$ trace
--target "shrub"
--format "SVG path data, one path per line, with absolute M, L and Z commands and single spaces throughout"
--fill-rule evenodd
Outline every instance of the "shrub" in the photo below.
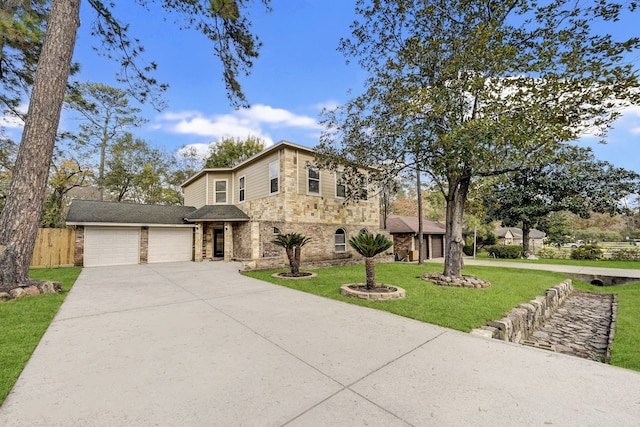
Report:
M 625 248 L 619 249 L 612 251 L 611 256 L 611 260 L 618 261 L 640 261 L 640 247 L 634 247 L 632 248 Z
M 603 253 L 602 249 L 596 245 L 589 244 L 573 249 L 571 252 L 571 259 L 580 260 L 597 260 L 602 259 Z
M 499 245 L 495 245 L 489 248 L 489 252 L 490 256 L 495 256 L 496 258 L 515 259 L 521 258 L 523 255 L 522 247 L 517 245 L 504 245 L 506 246 Z
M 547 259 L 557 259 L 560 251 L 559 252 L 556 248 L 550 247 L 544 247 L 542 248 L 541 248 L 536 251 L 536 255 L 540 258 Z
M 468 244 L 470 245 L 465 245 L 463 248 L 463 253 L 468 256 L 473 256 L 474 254 L 474 248 L 473 244 Z

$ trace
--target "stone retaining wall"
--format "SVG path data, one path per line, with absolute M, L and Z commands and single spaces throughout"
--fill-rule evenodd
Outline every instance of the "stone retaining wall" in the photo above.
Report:
M 490 321 L 479 329 L 471 330 L 472 334 L 498 339 L 510 342 L 519 343 L 525 340 L 547 320 L 552 316 L 568 297 L 572 294 L 574 289 L 571 280 L 567 280 L 547 290 L 545 296 L 539 296 L 525 304 L 521 304 L 513 309 L 502 319 L 495 321 Z

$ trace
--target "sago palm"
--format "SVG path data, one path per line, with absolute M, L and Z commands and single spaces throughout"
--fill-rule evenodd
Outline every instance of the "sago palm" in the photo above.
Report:
M 366 289 L 370 290 L 375 287 L 375 266 L 374 257 L 378 254 L 383 252 L 390 248 L 394 243 L 381 233 L 374 236 L 371 232 L 364 232 L 352 237 L 349 241 L 350 246 L 357 252 L 365 258 L 366 282 Z
M 280 234 L 271 242 L 276 245 L 284 248 L 286 252 L 289 262 L 291 273 L 294 275 L 299 273 L 300 261 L 301 248 L 312 239 L 297 233 L 290 233 L 286 234 Z

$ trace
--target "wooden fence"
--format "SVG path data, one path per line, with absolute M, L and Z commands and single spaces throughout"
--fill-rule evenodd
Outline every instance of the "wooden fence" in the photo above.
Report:
M 30 267 L 35 268 L 65 267 L 74 266 L 75 229 L 40 228 L 38 233 Z

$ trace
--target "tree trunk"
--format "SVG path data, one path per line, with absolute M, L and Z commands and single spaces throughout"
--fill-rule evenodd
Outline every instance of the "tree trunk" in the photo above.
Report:
M 28 281 L 28 269 L 33 253 L 39 222 L 42 215 L 47 181 L 66 86 L 68 78 L 77 29 L 79 25 L 79 14 L 80 0 L 53 0 L 30 100 L 29 107 L 8 196 L 0 220 L 0 290 L 8 290 Z
M 523 253 L 526 257 L 530 250 L 530 245 L 529 238 L 530 234 L 531 226 L 528 222 L 524 221 L 523 224 L 522 228 L 523 236 L 523 241 L 522 245 L 523 249 Z
M 374 257 L 365 257 L 366 284 L 366 289 L 370 290 L 371 289 L 375 288 L 375 282 L 376 278 Z
M 423 230 L 423 208 L 421 186 L 421 171 L 419 167 L 417 167 L 416 172 L 417 173 L 416 178 L 417 176 L 416 182 L 418 198 L 417 200 L 418 204 L 418 239 L 419 243 L 418 248 L 418 264 L 423 266 L 425 257 L 424 239 Z
M 294 250 L 294 267 L 295 271 L 292 271 L 292 273 L 297 274 L 299 273 L 301 253 L 301 247 L 297 246 Z
M 285 248 L 285 249 L 288 259 L 291 273 L 294 274 L 296 269 L 295 266 L 295 261 L 294 248 L 292 247 L 289 247 Z
M 463 230 L 463 215 L 470 184 L 470 178 L 449 177 L 449 188 L 446 200 L 445 264 L 443 273 L 445 276 L 460 277 L 463 264 L 463 249 L 464 245 Z

